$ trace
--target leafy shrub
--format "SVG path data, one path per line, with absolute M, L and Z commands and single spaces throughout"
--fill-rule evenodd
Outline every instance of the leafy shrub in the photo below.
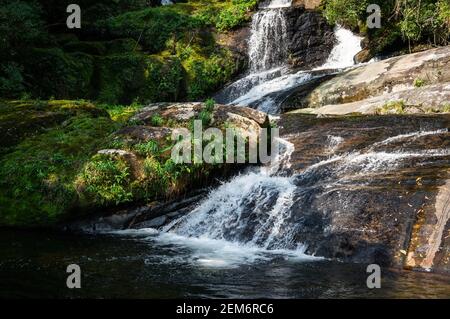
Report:
M 96 155 L 86 165 L 82 174 L 83 182 L 86 188 L 87 193 L 94 197 L 96 202 L 103 204 L 101 205 L 114 204 L 118 204 L 130 201 L 133 197 L 132 193 L 129 188 L 130 176 L 130 169 L 127 162 L 121 158 L 115 158 L 105 155 Z
M 450 5 L 448 0 L 381 0 L 377 3 L 380 7 L 382 11 L 382 29 L 368 29 L 364 27 L 366 23 L 367 14 L 366 9 L 371 2 L 367 0 L 324 0 L 324 16 L 332 23 L 339 23 L 355 29 L 359 27 L 360 29 L 368 32 L 369 37 L 373 43 L 371 44 L 373 53 L 378 53 L 392 45 L 397 43 L 401 45 L 406 46 L 417 43 L 432 43 L 438 45 L 445 45 L 449 42 L 450 36 Z
M 229 30 L 241 25 L 245 22 L 250 20 L 251 17 L 250 12 L 257 5 L 258 1 L 256 0 L 233 0 L 232 5 L 228 7 L 221 10 L 218 16 L 215 24 L 218 30 L 224 31 L 225 30 Z
M 426 85 L 426 80 L 425 80 L 418 78 L 414 80 L 414 87 L 418 88 Z
M 391 101 L 380 107 L 376 110 L 376 114 L 380 115 L 391 114 L 403 114 L 405 111 L 405 104 L 403 100 L 399 100 L 401 101 Z
M 191 100 L 197 100 L 203 97 L 208 93 L 218 89 L 222 85 L 226 83 L 232 76 L 235 72 L 235 64 L 231 52 L 225 49 L 221 49 L 214 53 L 207 59 L 201 57 L 195 54 L 191 56 L 183 63 L 185 67 L 188 76 L 187 91 L 188 98 Z
M 366 9 L 369 3 L 368 0 L 325 0 L 325 10 L 324 12 L 325 16 L 330 23 L 334 24 L 338 23 L 352 28 L 357 28 L 359 23 L 363 18 L 366 12 Z
M 177 58 L 160 59 L 152 57 L 148 59 L 145 74 L 146 79 L 145 84 L 145 88 L 142 95 L 145 100 L 152 102 L 177 101 L 182 93 L 182 89 L 183 83 L 182 83 L 184 71 L 180 60 Z
M 155 115 L 151 117 L 151 125 L 157 127 L 162 126 L 164 122 L 164 119 L 159 115 Z
M 156 53 L 165 49 L 167 41 L 173 36 L 177 37 L 182 35 L 185 32 L 195 27 L 198 21 L 194 19 L 188 14 L 179 12 L 171 8 L 168 7 L 164 8 L 150 8 L 138 11 L 127 12 L 111 18 L 97 22 L 97 26 L 102 29 L 113 37 L 120 38 L 132 38 L 140 44 L 144 49 L 150 53 Z
M 158 155 L 158 154 L 160 150 L 158 143 L 152 140 L 150 140 L 144 143 L 139 143 L 133 146 L 133 148 L 139 155 L 144 156 L 154 155 Z

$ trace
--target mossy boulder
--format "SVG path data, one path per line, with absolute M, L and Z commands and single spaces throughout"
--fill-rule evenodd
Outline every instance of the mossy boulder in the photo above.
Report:
M 108 113 L 105 110 L 97 108 L 91 103 L 83 101 L 66 101 L 62 100 L 48 101 L 30 101 L 22 100 L 20 101 L 0 101 L 0 133 L 2 137 L 0 144 L 0 154 L 4 153 L 19 143 L 27 137 L 31 137 L 51 128 L 60 125 L 70 118 L 77 115 L 84 114 L 88 114 L 93 117 L 107 117 Z
M 228 106 L 214 106 L 212 102 L 195 104 L 195 114 L 184 121 L 170 121 L 162 116 L 168 110 L 159 104 L 153 115 L 146 119 L 140 114 L 148 112 L 139 105 L 119 106 L 97 105 L 83 101 L 17 101 L 2 103 L 0 110 L 0 128 L 14 137 L 6 143 L 2 141 L 0 159 L 0 226 L 40 227 L 53 225 L 96 212 L 142 203 L 157 201 L 162 202 L 179 197 L 190 190 L 208 185 L 218 177 L 229 173 L 235 165 L 197 163 L 193 164 L 176 164 L 171 157 L 171 150 L 176 141 L 171 140 L 173 130 L 178 128 L 191 129 L 192 120 L 199 119 L 207 126 L 213 125 L 214 114 L 228 114 L 228 118 L 221 115 L 222 125 L 233 117 Z M 243 120 L 232 123 L 237 127 L 251 124 L 258 133 L 261 126 L 267 122 L 266 115 L 254 110 L 236 108 L 236 114 Z
M 37 1 L 31 6 L 18 0 L 12 2 L 1 12 L 3 16 L 12 18 L 3 30 L 9 35 L 5 40 L 6 50 L 1 52 L 0 73 L 0 93 L 6 98 L 73 99 L 89 99 L 112 104 L 128 104 L 135 100 L 144 103 L 167 101 L 201 100 L 212 94 L 245 68 L 243 53 L 217 41 L 218 35 L 248 23 L 257 0 L 225 1 L 207 1 L 193 0 L 168 6 L 149 6 L 148 1 L 116 1 L 112 4 L 107 1 L 94 1 L 86 0 L 79 4 L 83 9 L 83 27 L 78 30 L 68 30 L 60 17 L 69 3 Z
M 348 103 L 332 105 L 327 105 L 319 108 L 311 109 L 301 109 L 293 112 L 306 112 L 314 114 L 341 115 L 346 115 L 354 113 L 365 114 L 376 114 L 380 115 L 391 114 L 413 114 L 418 113 L 422 114 L 429 113 L 450 113 L 450 83 L 429 85 L 418 88 L 412 88 L 392 93 L 384 94 L 359 101 Z
M 32 109 L 25 111 L 19 107 L 11 105 L 8 113 L 16 112 L 16 116 L 20 117 L 26 114 L 32 122 L 45 111 L 50 118 L 54 117 L 53 121 L 41 121 L 35 124 L 39 128 L 34 130 L 28 130 L 29 124 L 23 124 L 16 133 L 18 145 L 9 145 L 7 152 L 0 157 L 0 208 L 0 225 L 29 226 L 40 226 L 54 223 L 67 214 L 68 210 L 76 206 L 78 201 L 77 194 L 74 184 L 78 172 L 89 159 L 92 153 L 104 143 L 107 136 L 117 129 L 118 124 L 112 121 L 106 112 L 100 110 L 92 111 L 68 101 L 55 106 L 49 103 L 39 106 L 34 105 L 38 110 Z M 14 126 L 13 122 L 4 122 L 3 125 Z M 26 129 L 21 133 L 20 128 Z

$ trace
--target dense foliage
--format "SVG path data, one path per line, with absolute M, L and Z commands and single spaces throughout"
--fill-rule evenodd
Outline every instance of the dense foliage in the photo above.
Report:
M 78 217 L 99 208 L 111 207 L 132 202 L 147 202 L 170 199 L 194 188 L 208 183 L 225 170 L 220 164 L 175 164 L 171 158 L 171 149 L 174 143 L 169 137 L 158 140 L 131 139 L 114 133 L 121 129 L 133 127 L 139 124 L 129 119 L 143 106 L 136 103 L 127 106 L 117 105 L 96 105 L 86 101 L 55 100 L 43 101 L 36 100 L 5 102 L 0 100 L 0 132 L 5 138 L 0 141 L 0 226 L 48 226 L 71 217 Z M 158 126 L 191 128 L 191 122 L 181 123 L 171 123 L 156 115 L 148 125 Z M 205 126 L 209 126 L 214 102 L 209 99 L 198 116 Z M 132 161 L 128 157 L 96 153 L 103 149 L 112 149 L 133 154 Z
M 445 45 L 449 43 L 450 39 L 450 2 L 447 0 L 381 0 L 376 2 L 368 0 L 325 0 L 324 4 L 325 8 L 324 13 L 328 20 L 333 23 L 340 23 L 363 32 L 367 32 L 371 41 L 372 50 L 376 53 L 400 48 L 401 46 L 405 46 L 409 47 L 420 44 Z M 374 3 L 378 4 L 382 11 L 382 29 L 367 29 L 366 24 L 366 18 L 370 14 L 366 12 L 368 5 Z
M 143 102 L 186 100 L 197 100 L 214 91 L 231 79 L 239 69 L 240 62 L 229 49 L 216 43 L 215 32 L 225 32 L 236 27 L 249 20 L 258 0 L 236 0 L 216 1 L 196 0 L 185 1 L 169 6 L 154 6 L 157 1 L 141 0 L 99 0 L 77 0 L 82 10 L 82 28 L 69 30 L 66 26 L 66 6 L 74 1 L 64 0 L 0 0 L 0 39 L 2 47 L 0 54 L 0 96 L 6 98 L 30 97 L 44 99 L 53 98 L 81 98 L 110 103 L 129 103 L 136 100 Z

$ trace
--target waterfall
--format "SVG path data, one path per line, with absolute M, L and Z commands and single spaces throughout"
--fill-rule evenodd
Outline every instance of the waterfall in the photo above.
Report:
M 354 56 L 362 50 L 361 44 L 362 38 L 353 34 L 351 31 L 346 29 L 341 26 L 336 26 L 334 31 L 337 39 L 337 44 L 332 50 L 325 64 L 316 69 L 341 69 L 349 67 L 354 64 Z
M 261 10 L 256 13 L 253 18 L 249 45 L 250 73 L 223 89 L 218 98 L 220 102 L 235 105 L 252 107 L 271 114 L 279 113 L 280 104 L 284 101 L 286 94 L 303 84 L 327 73 L 340 72 L 336 69 L 344 69 L 354 65 L 354 57 L 361 49 L 361 37 L 355 35 L 350 31 L 340 26 L 336 26 L 334 31 L 337 42 L 324 64 L 312 70 L 294 72 L 287 66 L 288 42 L 286 36 L 286 20 L 283 8 L 291 6 L 292 1 L 279 0 L 266 3 L 261 6 Z
M 272 70 L 260 73 L 252 74 L 236 82 L 229 87 L 227 93 L 233 90 L 243 93 L 239 96 L 234 92 L 233 99 L 229 104 L 244 106 L 255 106 L 260 110 L 268 113 L 275 114 L 279 112 L 279 103 L 285 93 L 315 78 L 316 78 L 315 71 L 330 69 L 344 69 L 354 65 L 353 57 L 361 50 L 361 37 L 354 35 L 351 31 L 347 30 L 340 26 L 336 26 L 335 31 L 337 43 L 331 52 L 329 57 L 323 65 L 311 71 L 301 71 L 290 74 L 287 67 Z
M 284 140 L 280 140 L 282 152 L 270 166 L 251 170 L 235 178 L 212 191 L 207 198 L 188 214 L 171 222 L 161 231 L 185 238 L 192 238 L 223 241 L 248 248 L 271 250 L 291 250 L 304 253 L 308 247 L 296 240 L 296 234 L 302 218 L 302 209 L 308 209 L 305 205 L 311 197 L 319 197 L 332 190 L 347 185 L 353 185 L 356 177 L 381 174 L 407 166 L 409 160 L 426 161 L 432 158 L 444 158 L 450 155 L 450 149 L 431 149 L 423 151 L 398 151 L 376 150 L 372 147 L 362 150 L 336 155 L 335 152 L 344 141 L 342 136 L 329 136 L 323 147 L 331 153 L 331 157 L 311 165 L 298 174 L 286 175 L 291 155 L 295 149 L 292 144 Z M 448 130 L 416 132 L 394 136 L 373 144 L 373 146 L 389 144 L 399 140 L 414 140 L 425 136 L 447 134 Z
M 295 241 L 297 223 L 293 222 L 291 210 L 301 193 L 296 183 L 300 176 L 286 176 L 286 169 L 289 165 L 289 160 L 295 146 L 284 140 L 280 140 L 282 152 L 270 166 L 250 170 L 213 190 L 206 199 L 187 215 L 173 221 L 164 227 L 162 231 L 166 240 L 168 235 L 177 238 L 193 238 L 207 240 L 217 240 L 253 249 L 278 250 L 293 250 L 303 254 L 307 247 Z M 249 46 L 250 74 L 230 87 L 229 92 L 235 94 L 232 104 L 249 105 L 260 100 L 258 108 L 275 114 L 275 102 L 268 94 L 283 92 L 313 78 L 310 72 L 289 73 L 285 65 L 287 57 L 286 21 L 282 8 L 291 6 L 292 1 L 282 0 L 273 0 L 260 6 L 261 10 L 254 15 Z M 323 67 L 342 68 L 353 65 L 353 57 L 360 49 L 360 39 L 341 27 L 337 27 L 335 31 L 338 42 Z M 329 149 L 333 152 L 342 141 L 342 137 L 330 137 Z M 305 171 L 304 176 L 309 176 L 312 170 L 320 169 L 321 163 Z M 346 159 L 341 159 L 345 163 L 349 160 L 354 160 L 356 154 L 352 154 Z M 384 160 L 388 157 L 374 155 L 377 160 Z M 361 154 L 361 166 L 365 163 L 365 157 Z M 243 87 L 247 91 L 242 93 Z M 332 159 L 333 163 L 339 159 Z
M 283 64 L 287 57 L 287 32 L 286 19 L 281 8 L 290 6 L 292 1 L 282 0 L 272 0 L 267 6 L 263 6 L 264 9 L 259 11 L 253 16 L 251 30 L 251 36 L 249 42 L 249 51 L 250 69 L 252 73 L 267 70 Z
M 296 187 L 290 178 L 279 175 L 283 167 L 288 164 L 290 156 L 294 150 L 293 145 L 283 140 L 280 140 L 282 152 L 270 166 L 251 171 L 235 178 L 230 182 L 222 185 L 211 193 L 207 199 L 189 214 L 171 223 L 164 228 L 165 232 L 174 232 L 179 235 L 187 237 L 207 238 L 241 243 L 247 246 L 260 247 L 267 249 L 275 249 L 294 248 L 289 244 L 293 242 L 294 229 L 286 226 L 284 222 L 289 216 L 289 210 L 292 204 L 294 192 Z M 296 245 L 296 249 L 305 249 L 301 244 Z
M 365 148 L 339 154 L 340 147 L 349 143 L 344 136 L 329 135 L 324 142 L 324 151 L 329 157 L 315 163 L 294 174 L 289 169 L 291 156 L 295 150 L 294 145 L 280 138 L 281 152 L 269 166 L 250 169 L 216 188 L 189 213 L 173 220 L 157 232 L 142 230 L 144 236 L 151 235 L 160 245 L 175 244 L 192 249 L 193 262 L 220 267 L 266 258 L 266 254 L 281 254 L 303 259 L 312 257 L 305 255 L 308 246 L 297 238 L 307 213 L 313 214 L 321 220 L 322 208 L 310 206 L 314 199 L 346 187 L 354 187 L 360 180 L 362 184 L 368 176 L 381 175 L 407 167 L 412 161 L 426 163 L 433 159 L 444 159 L 450 155 L 449 149 L 431 149 L 423 150 L 396 148 L 394 144 L 400 141 L 403 146 L 430 135 L 448 134 L 448 130 L 432 130 L 428 129 L 389 137 L 373 143 Z M 283 28 L 281 7 L 290 5 L 291 1 L 278 0 L 267 3 L 254 18 L 252 26 L 251 67 L 252 73 L 229 87 L 227 92 L 233 92 L 233 104 L 250 105 L 275 113 L 277 105 L 277 96 L 314 78 L 314 70 L 290 73 L 276 57 L 282 55 L 275 43 L 269 44 L 266 36 L 270 34 L 283 44 L 283 35 L 279 33 Z M 338 42 L 325 63 L 315 70 L 331 68 L 346 68 L 353 65 L 353 57 L 360 49 L 360 38 L 338 25 L 335 30 Z M 345 199 L 335 203 L 336 210 L 347 208 Z M 276 24 L 271 31 L 269 20 Z

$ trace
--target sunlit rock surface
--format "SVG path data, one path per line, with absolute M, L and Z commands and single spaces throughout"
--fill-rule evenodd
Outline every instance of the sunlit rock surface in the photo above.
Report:
M 443 92 L 448 92 L 448 86 L 444 85 L 450 83 L 450 68 L 448 68 L 450 61 L 450 46 L 447 46 L 422 52 L 411 54 L 371 63 L 355 68 L 324 82 L 305 95 L 304 92 L 299 92 L 300 98 L 294 93 L 286 102 L 290 104 L 290 108 L 318 108 L 329 105 L 338 105 L 361 101 L 370 98 L 380 96 L 385 96 L 388 102 L 390 98 L 387 94 L 399 93 L 401 91 L 408 90 L 431 85 L 441 84 Z M 354 104 L 355 112 L 359 104 Z

